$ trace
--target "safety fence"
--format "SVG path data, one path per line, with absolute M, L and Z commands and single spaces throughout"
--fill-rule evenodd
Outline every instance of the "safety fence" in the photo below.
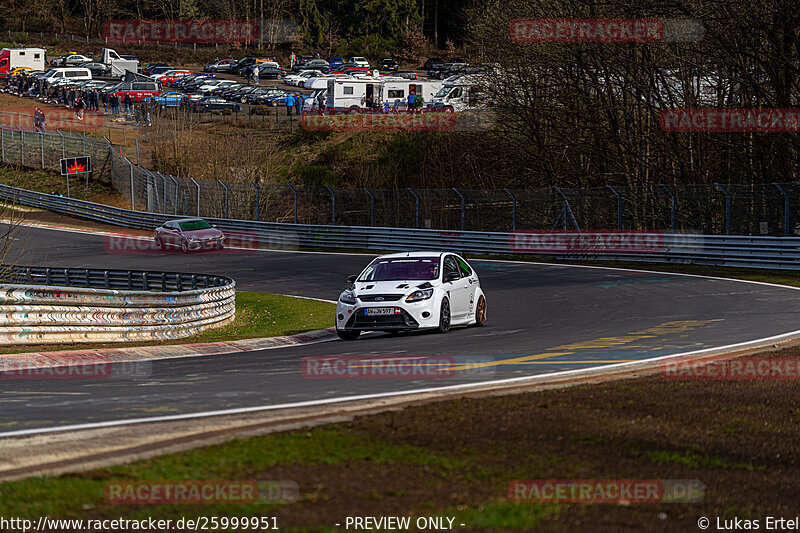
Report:
M 0 345 L 19 344 L 45 344 L 91 342 L 116 342 L 178 339 L 190 336 L 209 328 L 222 325 L 231 319 L 235 312 L 235 282 L 230 278 L 199 274 L 13 266 L 0 266 Z
M 521 230 L 513 232 L 485 232 L 353 226 L 336 226 L 276 223 L 210 217 L 206 219 L 228 234 L 249 234 L 248 246 L 272 249 L 297 249 L 302 248 L 352 250 L 412 250 L 416 249 L 449 250 L 471 253 L 510 256 L 546 256 L 564 259 L 626 260 L 671 263 L 685 263 L 794 270 L 800 269 L 800 237 L 732 236 L 646 232 L 560 232 Z M 49 210 L 68 215 L 129 228 L 149 230 L 180 216 L 130 210 L 73 199 L 66 198 L 0 185 L 0 200 Z
M 163 214 L 313 225 L 360 226 L 475 231 L 559 230 L 654 231 L 674 234 L 791 236 L 800 234 L 797 214 L 800 203 L 800 183 L 728 184 L 613 186 L 586 188 L 500 189 L 493 190 L 457 188 L 443 189 L 394 189 L 348 188 L 191 179 L 149 170 L 133 163 L 107 142 L 80 135 L 53 134 L 2 128 L 0 132 L 1 162 L 28 167 L 57 169 L 61 156 L 92 155 L 94 179 L 109 182 L 127 199 L 134 210 Z

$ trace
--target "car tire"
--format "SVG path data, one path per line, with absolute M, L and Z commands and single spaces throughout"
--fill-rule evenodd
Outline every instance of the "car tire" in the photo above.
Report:
M 475 311 L 475 325 L 479 327 L 485 326 L 487 310 L 486 303 L 484 296 L 480 296 L 477 303 Z
M 360 335 L 362 331 L 356 330 L 341 330 L 337 328 L 336 332 L 340 339 L 348 341 L 356 340 Z
M 447 333 L 450 329 L 451 321 L 451 317 L 449 300 L 445 297 L 442 301 L 440 308 L 439 324 L 436 330 L 439 333 Z

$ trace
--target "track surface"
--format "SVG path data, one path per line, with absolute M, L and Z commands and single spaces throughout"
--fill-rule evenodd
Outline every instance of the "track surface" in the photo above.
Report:
M 135 380 L 0 380 L 0 433 L 87 423 L 175 415 L 439 387 L 540 374 L 643 359 L 754 340 L 795 331 L 800 304 L 800 290 L 708 278 L 594 268 L 498 262 L 472 260 L 488 300 L 489 321 L 485 328 L 458 328 L 445 335 L 423 333 L 395 336 L 372 334 L 352 343 L 340 341 L 263 351 L 152 362 L 151 375 Z M 21 228 L 15 249 L 20 264 L 101 268 L 129 268 L 223 274 L 236 278 L 239 289 L 336 299 L 349 274 L 357 273 L 370 260 L 370 256 L 282 252 L 263 252 L 183 255 L 178 253 L 108 253 L 102 236 L 50 230 Z M 485 362 L 479 369 L 436 379 L 306 379 L 300 371 L 303 356 L 364 355 L 383 358 L 427 356 L 478 357 Z

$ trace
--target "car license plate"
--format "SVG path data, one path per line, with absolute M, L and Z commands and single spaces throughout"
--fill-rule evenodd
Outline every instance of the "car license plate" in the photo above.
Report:
M 385 316 L 394 314 L 394 308 L 382 307 L 378 307 L 376 308 L 364 308 L 365 316 Z

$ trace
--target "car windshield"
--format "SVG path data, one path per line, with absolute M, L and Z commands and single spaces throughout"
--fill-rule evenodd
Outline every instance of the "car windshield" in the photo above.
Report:
M 191 221 L 182 222 L 179 224 L 182 231 L 189 231 L 207 229 L 212 227 L 209 223 L 203 220 L 193 220 Z
M 368 266 L 361 275 L 358 281 L 388 281 L 411 280 L 433 280 L 438 278 L 439 270 L 439 258 L 435 257 L 403 257 L 401 258 L 390 258 L 378 259 Z

